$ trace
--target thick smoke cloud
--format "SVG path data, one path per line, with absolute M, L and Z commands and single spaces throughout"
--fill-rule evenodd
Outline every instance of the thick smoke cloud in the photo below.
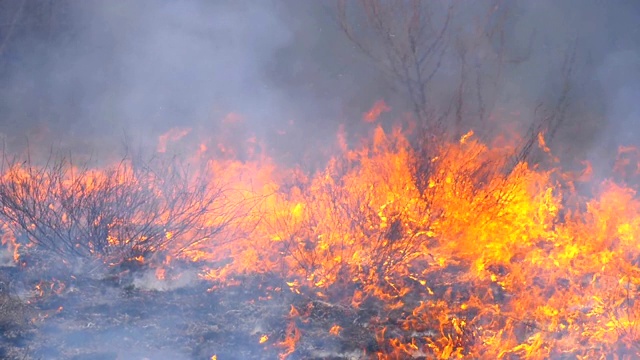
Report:
M 640 91 L 640 43 L 637 39 L 640 34 L 640 5 L 632 1 L 599 2 L 595 1 L 542 2 L 523 2 L 521 21 L 517 26 L 535 29 L 538 39 L 538 48 L 534 50 L 536 70 L 528 75 L 526 68 L 518 86 L 525 91 L 533 89 L 542 98 L 550 99 L 557 96 L 562 85 L 557 76 L 557 69 L 562 66 L 560 54 L 567 49 L 567 44 L 573 40 L 575 49 L 570 87 L 567 121 L 559 136 L 560 150 L 575 151 L 575 156 L 591 161 L 598 178 L 606 177 L 620 145 L 640 145 L 640 139 L 637 135 L 640 128 L 640 108 L 638 102 Z
M 340 123 L 358 122 L 362 113 L 379 97 L 392 101 L 401 96 L 382 73 L 341 34 L 332 11 L 333 2 L 267 1 L 98 1 L 1 0 L 0 7 L 0 130 L 10 147 L 20 148 L 26 143 L 55 146 L 74 152 L 110 153 L 119 148 L 125 136 L 137 145 L 154 148 L 158 135 L 173 127 L 195 127 L 215 133 L 227 112 L 243 114 L 248 128 L 280 153 L 300 153 L 311 144 L 330 140 Z M 540 101 L 552 101 L 560 92 L 559 70 L 574 40 L 576 53 L 572 75 L 572 96 L 565 126 L 559 131 L 561 139 L 582 156 L 600 152 L 600 147 L 615 148 L 618 143 L 636 141 L 634 132 L 638 127 L 638 32 L 639 6 L 630 1 L 605 2 L 591 1 L 513 1 L 503 32 L 513 58 L 530 53 L 527 63 L 512 68 L 498 91 L 496 107 L 513 107 L 524 117 L 530 117 Z M 442 88 L 450 87 L 445 76 Z
M 275 50 L 290 41 L 290 31 L 274 14 L 273 4 L 269 2 L 252 3 L 193 1 L 73 1 L 57 3 L 27 1 L 18 17 L 15 29 L 2 56 L 2 131 L 10 137 L 41 134 L 60 141 L 59 145 L 108 147 L 110 142 L 118 142 L 125 133 L 138 141 L 156 142 L 156 136 L 172 127 L 212 123 L 230 111 L 241 112 L 250 117 L 274 113 L 280 91 L 265 82 L 264 67 Z M 2 12 L 6 22 L 12 21 L 18 1 Z M 53 15 L 37 16 L 42 7 L 49 7 Z M 45 25 L 29 25 L 30 21 L 43 21 Z

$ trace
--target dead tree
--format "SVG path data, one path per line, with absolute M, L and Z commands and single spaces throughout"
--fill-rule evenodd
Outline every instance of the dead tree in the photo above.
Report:
M 417 165 L 417 174 L 428 174 L 434 156 L 442 150 L 442 142 L 456 141 L 470 129 L 485 140 L 495 136 L 498 126 L 489 119 L 503 83 L 506 72 L 527 63 L 532 54 L 536 31 L 531 32 L 516 50 L 508 37 L 506 24 L 515 15 L 510 2 L 495 0 L 468 3 L 409 0 L 361 0 L 355 1 L 337 0 L 337 21 L 349 40 L 387 75 L 410 106 L 419 126 L 415 143 L 418 156 L 423 162 Z M 560 71 L 563 82 L 561 91 L 555 102 L 538 104 L 536 114 L 513 154 L 514 163 L 528 160 L 535 149 L 538 133 L 545 132 L 548 143 L 564 120 L 569 98 L 571 73 L 575 55 L 575 47 L 568 47 L 563 67 Z

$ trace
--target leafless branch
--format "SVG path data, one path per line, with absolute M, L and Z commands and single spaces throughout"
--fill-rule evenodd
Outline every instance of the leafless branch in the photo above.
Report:
M 4 171 L 0 181 L 0 214 L 14 232 L 25 235 L 31 244 L 67 259 L 71 257 L 98 258 L 111 262 L 118 262 L 135 256 L 146 256 L 158 251 L 181 252 L 203 239 L 209 239 L 218 233 L 230 220 L 220 202 L 224 200 L 225 190 L 203 176 L 193 176 L 174 159 L 167 161 L 154 160 L 147 162 L 137 159 L 125 158 L 119 163 L 104 170 L 97 171 L 86 167 L 77 167 L 67 158 L 56 158 L 52 155 L 43 166 L 37 166 L 28 159 L 22 162 L 4 157 L 2 166 Z M 210 217 L 216 221 L 207 221 Z

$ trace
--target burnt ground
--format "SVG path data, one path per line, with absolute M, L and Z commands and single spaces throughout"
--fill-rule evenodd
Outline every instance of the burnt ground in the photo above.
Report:
M 291 290 L 285 279 L 274 274 L 254 274 L 236 278 L 223 285 L 197 278 L 198 264 L 184 264 L 168 273 L 166 281 L 158 281 L 152 269 L 121 269 L 98 276 L 83 272 L 62 276 L 45 278 L 27 269 L 0 267 L 0 359 L 118 360 L 247 359 L 280 359 L 284 353 L 287 359 L 348 359 L 377 358 L 376 353 L 393 354 L 392 343 L 397 340 L 423 349 L 438 345 L 441 338 L 451 339 L 455 348 L 468 349 L 478 344 L 475 329 L 490 326 L 506 326 L 505 318 L 498 318 L 472 305 L 461 308 L 473 295 L 488 300 L 488 306 L 500 306 L 511 296 L 493 282 L 482 284 L 463 281 L 458 276 L 468 270 L 462 265 L 452 265 L 433 272 L 433 285 L 427 290 L 417 282 L 411 291 L 395 298 L 383 300 L 374 296 L 358 297 L 359 285 L 350 282 L 340 283 L 323 290 L 300 287 Z M 524 321 L 513 330 L 519 342 L 524 342 L 541 326 Z M 413 359 L 437 358 L 436 354 L 416 352 Z M 576 358 L 575 354 L 557 353 L 552 358 L 565 359 Z M 294 347 L 287 347 L 285 339 L 299 338 Z M 443 313 L 447 319 L 458 318 L 465 322 L 442 321 Z M 504 269 L 497 267 L 491 271 L 503 276 Z M 357 307 L 350 302 L 359 297 Z M 407 358 L 405 353 L 392 358 Z
M 433 272 L 434 282 L 427 292 L 417 281 L 410 292 L 393 298 L 382 299 L 374 296 L 358 296 L 359 286 L 351 282 L 339 282 L 324 290 L 300 287 L 291 290 L 285 279 L 274 274 L 254 274 L 236 278 L 223 285 L 197 278 L 198 264 L 182 265 L 179 270 L 171 270 L 165 281 L 157 281 L 154 269 L 137 268 L 114 271 L 98 276 L 83 272 L 52 278 L 50 268 L 46 279 L 26 269 L 0 267 L 0 284 L 11 285 L 13 302 L 27 305 L 13 307 L 13 311 L 4 311 L 0 300 L 0 359 L 125 360 L 214 359 L 377 359 L 377 353 L 394 354 L 393 343 L 414 344 L 416 349 L 446 346 L 439 339 L 450 339 L 457 349 L 470 349 L 477 340 L 474 327 L 499 325 L 504 319 L 495 318 L 473 305 L 460 307 L 473 296 L 491 300 L 489 306 L 503 304 L 510 295 L 494 283 L 479 284 L 460 280 L 459 274 L 469 270 L 461 265 L 452 265 Z M 535 324 L 525 323 L 514 331 L 523 343 L 535 330 Z M 413 359 L 437 358 L 435 353 L 413 352 Z M 294 347 L 288 347 L 285 340 L 298 338 Z M 444 321 L 443 317 L 461 319 L 465 322 Z M 395 353 L 394 358 L 406 358 L 406 353 Z M 501 275 L 503 271 L 496 267 L 496 274 Z M 558 354 L 557 358 L 573 358 Z
M 364 350 L 375 351 L 376 344 L 373 332 L 368 330 L 362 311 L 354 311 L 351 307 L 332 304 L 318 299 L 312 299 L 289 290 L 285 282 L 275 276 L 255 275 L 238 280 L 233 286 L 217 287 L 210 282 L 196 279 L 181 287 L 158 290 L 148 289 L 141 285 L 137 274 L 97 279 L 75 275 L 63 280 L 13 280 L 14 284 L 23 282 L 23 294 L 18 296 L 26 305 L 24 311 L 25 321 L 5 324 L 0 335 L 0 358 L 17 359 L 161 359 L 211 359 L 214 355 L 219 359 L 276 359 L 288 349 L 280 343 L 288 336 L 293 338 L 298 330 L 301 339 L 287 359 L 351 359 L 366 357 Z M 20 278 L 20 270 L 4 269 L 5 277 Z M 341 334 L 330 334 L 330 328 L 339 324 L 343 329 Z M 260 343 L 261 338 L 266 335 L 265 341 Z

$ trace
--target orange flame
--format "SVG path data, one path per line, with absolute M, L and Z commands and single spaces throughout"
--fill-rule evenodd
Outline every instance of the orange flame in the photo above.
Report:
M 339 336 L 342 330 L 342 327 L 338 325 L 333 325 L 329 331 L 330 334 L 335 336 Z
M 224 183 L 226 189 L 207 209 L 206 216 L 189 231 L 181 234 L 173 228 L 160 228 L 167 245 L 161 249 L 173 255 L 157 267 L 156 276 L 164 279 L 174 257 L 203 265 L 201 278 L 230 286 L 243 274 L 278 274 L 293 296 L 320 299 L 334 307 L 351 311 L 379 303 L 367 326 L 378 345 L 377 358 L 550 358 L 561 357 L 590 358 L 617 351 L 633 357 L 640 356 L 640 242 L 640 200 L 628 177 L 623 181 L 608 180 L 598 186 L 595 197 L 584 198 L 565 182 L 588 180 L 592 170 L 587 162 L 583 173 L 567 175 L 560 169 L 546 169 L 523 162 L 511 164 L 515 146 L 504 141 L 488 145 L 469 132 L 456 141 L 438 143 L 428 158 L 422 155 L 399 128 L 388 131 L 377 125 L 370 140 L 352 149 L 342 132 L 337 141 L 340 151 L 319 171 L 307 173 L 298 168 L 284 168 L 260 151 L 245 151 L 242 160 L 224 156 L 209 159 L 216 140 L 193 145 L 193 161 L 200 163 L 212 189 Z M 273 341 L 283 359 L 293 354 L 307 331 L 298 325 L 310 320 L 303 307 L 291 306 L 283 337 Z M 621 148 L 617 170 L 631 177 L 639 169 L 636 149 Z M 98 169 L 82 180 L 82 189 L 98 191 L 112 173 Z M 33 175 L 18 165 L 2 174 L 4 180 L 17 182 Z M 186 243 L 185 239 L 195 236 L 198 228 L 223 224 L 217 234 Z M 137 184 L 141 181 L 128 168 L 115 175 L 118 184 Z M 380 100 L 363 118 L 372 123 L 389 108 Z M 110 245 L 127 244 L 133 240 L 111 233 L 107 239 Z M 159 149 L 189 133 L 185 129 L 177 135 L 167 135 Z M 537 144 L 558 165 L 540 132 Z M 36 287 L 41 294 L 60 289 L 44 282 Z M 335 323 L 328 334 L 342 337 L 347 331 Z M 158 226 L 171 214 L 153 214 Z M 74 186 L 71 179 L 58 187 L 66 192 Z M 242 120 L 234 114 L 226 122 L 236 124 Z M 269 341 L 268 335 L 260 335 L 259 344 Z M 162 191 L 151 188 L 160 198 Z M 3 243 L 15 241 L 9 236 Z M 61 205 L 51 204 L 53 211 Z
M 379 100 L 374 103 L 374 104 L 370 110 L 363 115 L 363 121 L 370 123 L 372 123 L 376 121 L 382 113 L 384 113 L 390 111 L 391 109 L 385 102 L 384 100 Z
M 159 136 L 158 141 L 157 152 L 161 153 L 165 153 L 167 150 L 168 143 L 177 141 L 181 139 L 190 133 L 192 129 L 182 128 L 174 128 Z

